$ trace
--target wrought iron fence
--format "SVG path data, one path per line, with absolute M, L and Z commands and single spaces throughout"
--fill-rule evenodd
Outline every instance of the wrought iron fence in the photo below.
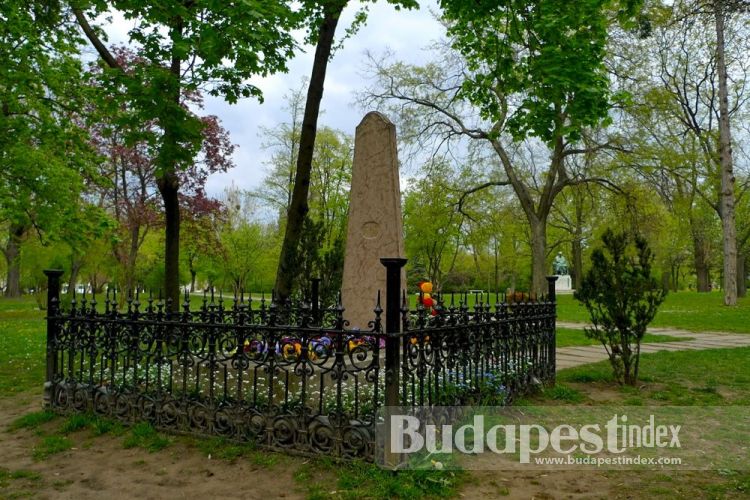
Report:
M 420 307 L 410 309 L 399 279 L 404 259 L 384 259 L 388 275 L 386 311 L 382 310 L 379 293 L 373 311 L 373 319 L 366 330 L 348 329 L 342 305 L 322 309 L 315 303 L 281 304 L 235 297 L 227 301 L 210 296 L 193 305 L 187 294 L 180 307 L 151 298 L 129 297 L 124 308 L 118 308 L 116 295 L 108 293 L 99 304 L 95 297 L 74 299 L 69 307 L 61 307 L 59 296 L 61 271 L 48 271 L 46 406 L 60 412 L 93 412 L 129 423 L 148 421 L 159 429 L 253 441 L 259 446 L 305 454 L 324 454 L 342 458 L 373 459 L 379 409 L 385 406 L 449 405 L 481 402 L 499 404 L 537 384 L 554 381 L 555 309 L 553 280 L 547 298 L 517 303 L 477 295 L 471 308 L 466 296 L 439 299 L 434 313 Z

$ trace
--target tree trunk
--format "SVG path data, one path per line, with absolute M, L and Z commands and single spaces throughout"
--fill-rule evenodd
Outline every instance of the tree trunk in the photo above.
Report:
M 140 227 L 138 224 L 134 224 L 130 231 L 130 241 L 125 270 L 125 282 L 124 297 L 127 297 L 134 292 L 136 284 L 135 279 L 140 233 Z
M 583 250 L 582 239 L 580 235 L 580 231 L 577 231 L 576 236 L 573 240 L 572 245 L 572 252 L 573 268 L 572 272 L 573 286 L 574 290 L 579 290 L 581 285 L 583 273 L 583 256 L 582 258 Z
M 173 113 L 164 112 L 160 119 L 160 125 L 163 131 L 159 154 L 157 161 L 159 174 L 157 180 L 157 185 L 163 200 L 165 211 L 165 276 L 164 287 L 165 297 L 171 300 L 171 307 L 174 311 L 179 308 L 179 238 L 180 216 L 178 194 L 179 184 L 176 172 L 176 156 L 182 147 L 178 135 L 178 124 L 174 122 Z M 173 42 L 171 49 L 171 58 L 169 70 L 171 79 L 164 87 L 163 100 L 159 105 L 172 105 L 176 109 L 180 108 L 182 47 L 178 47 L 183 37 L 184 22 L 180 15 L 171 20 L 170 36 Z M 85 34 L 105 63 L 111 68 L 119 70 L 123 69 L 103 44 L 85 18 L 80 8 L 73 7 L 72 11 Z
M 494 243 L 493 247 L 494 253 L 494 289 L 497 293 L 500 289 L 499 288 L 499 251 L 497 237 L 493 238 Z
M 546 219 L 529 218 L 531 233 L 532 267 L 532 292 L 539 295 L 546 293 L 548 288 L 546 278 L 547 273 L 546 264 L 546 252 L 547 248 L 546 241 Z
M 165 261 L 164 292 L 167 303 L 167 308 L 173 311 L 179 310 L 180 301 L 179 278 L 180 215 L 179 196 L 179 179 L 176 173 L 178 153 L 182 147 L 176 123 L 170 118 L 162 118 L 163 137 L 158 159 L 158 170 L 157 185 L 164 203 L 165 217 Z M 170 68 L 171 81 L 165 92 L 165 97 L 176 110 L 181 107 L 181 65 L 182 59 L 177 45 L 182 39 L 184 26 L 182 18 L 177 16 L 173 21 L 170 35 L 173 41 Z
M 315 55 L 308 90 L 302 126 L 292 199 L 289 207 L 286 227 L 277 270 L 275 289 L 278 298 L 283 301 L 291 295 L 294 281 L 298 270 L 297 253 L 305 218 L 309 209 L 308 196 L 320 103 L 323 97 L 324 83 L 336 29 L 340 15 L 347 2 L 343 0 L 335 4 L 329 3 L 324 7 L 325 13 L 319 29 Z
M 180 229 L 180 213 L 178 193 L 179 189 L 179 182 L 175 172 L 170 172 L 157 179 L 157 184 L 164 204 L 165 214 L 165 272 L 164 291 L 166 299 L 171 299 L 172 310 L 176 310 L 179 306 L 179 251 Z
M 475 268 L 475 270 L 477 277 L 481 277 L 481 270 L 479 261 L 479 257 L 477 249 L 478 248 L 474 245 L 471 246 L 472 251 L 472 255 L 473 261 Z
M 91 285 L 93 290 L 98 294 L 101 294 L 104 290 L 105 282 L 99 280 L 99 275 L 95 272 L 88 274 L 88 280 Z
M 194 293 L 195 291 L 195 285 L 197 272 L 193 269 L 191 267 L 190 272 L 191 276 L 190 293 Z
M 77 284 L 79 274 L 83 264 L 83 260 L 79 257 L 74 255 L 71 261 L 71 269 L 68 284 L 68 294 L 72 294 Z
M 573 269 L 572 276 L 572 281 L 573 289 L 579 290 L 582 282 L 583 274 L 583 226 L 585 222 L 584 211 L 585 192 L 578 186 L 572 186 L 575 204 L 575 227 L 573 232 L 572 251 L 572 265 Z
M 746 256 L 743 252 L 738 252 L 737 267 L 737 293 L 738 297 L 744 297 L 747 295 L 746 278 Z
M 20 271 L 21 241 L 26 229 L 23 225 L 17 224 L 11 224 L 9 231 L 9 238 L 4 253 L 6 261 L 7 267 L 6 284 L 5 297 L 21 297 L 21 292 L 20 277 L 21 273 Z
M 662 269 L 661 280 L 661 286 L 664 291 L 664 292 L 668 292 L 670 290 L 671 278 L 671 274 L 669 270 L 665 268 Z
M 714 9 L 717 41 L 716 52 L 716 59 L 719 84 L 719 144 L 721 175 L 721 197 L 720 202 L 723 233 L 723 267 L 724 301 L 725 305 L 737 305 L 737 242 L 735 220 L 735 202 L 733 169 L 727 83 L 727 69 L 725 59 L 724 26 L 725 17 L 723 0 L 714 0 Z
M 694 257 L 694 264 L 697 280 L 697 291 L 703 293 L 710 291 L 710 266 L 708 260 L 707 242 L 694 233 L 693 235 Z
M 632 375 L 632 384 L 634 387 L 637 383 L 639 372 L 640 359 L 641 347 L 640 340 L 636 347 L 636 351 L 634 365 Z

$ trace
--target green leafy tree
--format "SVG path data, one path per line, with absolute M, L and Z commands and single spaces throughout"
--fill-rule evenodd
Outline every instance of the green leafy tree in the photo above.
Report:
M 635 59 L 649 61 L 643 67 L 641 76 L 633 79 L 648 90 L 645 96 L 656 94 L 660 101 L 655 103 L 671 114 L 667 128 L 658 120 L 651 120 L 651 128 L 664 136 L 664 128 L 677 138 L 678 150 L 684 144 L 693 149 L 693 164 L 681 165 L 680 169 L 672 169 L 670 175 L 682 175 L 683 181 L 692 183 L 691 189 L 714 209 L 721 222 L 722 230 L 721 246 L 723 255 L 722 277 L 725 305 L 735 305 L 737 297 L 738 232 L 735 206 L 749 185 L 735 185 L 735 168 L 742 164 L 733 159 L 732 146 L 743 140 L 745 133 L 732 138 L 731 130 L 745 121 L 748 68 L 746 54 L 748 49 L 745 23 L 749 6 L 742 0 L 680 0 L 672 2 L 660 2 L 652 9 L 653 33 L 646 48 L 652 50 L 654 55 L 641 53 Z M 694 225 L 696 270 L 702 290 L 707 290 L 709 283 L 704 223 L 699 217 Z M 651 90 L 653 86 L 662 88 L 658 94 Z
M 609 29 L 617 12 L 624 21 L 636 11 L 639 1 L 587 0 L 572 2 L 564 0 L 442 0 L 440 4 L 448 30 L 450 48 L 442 51 L 442 62 L 421 67 L 376 64 L 377 86 L 364 100 L 392 104 L 390 109 L 417 138 L 419 144 L 438 144 L 441 148 L 465 139 L 479 143 L 493 154 L 499 168 L 490 179 L 469 191 L 501 185 L 511 186 L 522 208 L 530 229 L 532 264 L 532 289 L 540 294 L 546 290 L 547 222 L 556 197 L 568 186 L 592 182 L 603 182 L 601 178 L 571 167 L 570 156 L 618 148 L 617 139 L 602 133 L 600 127 L 610 124 L 609 111 L 618 98 L 612 91 L 604 63 Z
M 154 120 L 135 123 L 131 122 L 132 109 L 128 102 L 106 85 L 100 85 L 103 69 L 94 66 L 90 85 L 105 96 L 101 101 L 107 104 L 95 108 L 89 116 L 91 141 L 103 158 L 98 167 L 102 179 L 95 194 L 116 221 L 118 226 L 116 236 L 113 240 L 113 249 L 122 269 L 122 292 L 127 296 L 136 287 L 135 274 L 139 252 L 148 233 L 163 228 L 164 220 L 158 186 L 158 150 L 153 148 L 149 138 L 159 134 L 160 128 Z M 234 166 L 231 156 L 235 148 L 217 116 L 200 116 L 203 101 L 201 92 L 185 90 L 181 97 L 183 105 L 190 108 L 201 123 L 201 147 L 191 163 L 177 172 L 180 187 L 179 200 L 181 224 L 188 234 L 181 241 L 183 260 L 190 267 L 192 285 L 195 275 L 196 252 L 205 240 L 198 221 L 212 216 L 219 205 L 205 196 L 205 184 L 212 173 L 225 172 Z M 140 60 L 133 51 L 119 47 L 112 50 L 117 62 L 126 72 L 139 64 Z
M 210 95 L 223 97 L 231 103 L 246 97 L 261 97 L 260 89 L 248 82 L 250 77 L 285 70 L 285 63 L 292 56 L 295 45 L 291 32 L 302 20 L 289 3 L 275 0 L 246 0 L 242 2 L 227 2 L 219 0 L 198 0 L 167 2 L 132 0 L 118 0 L 111 2 L 93 0 L 85 2 L 72 2 L 73 12 L 78 23 L 106 66 L 105 78 L 110 88 L 121 93 L 132 111 L 131 123 L 154 122 L 157 130 L 152 133 L 138 133 L 139 139 L 147 141 L 155 151 L 156 178 L 165 213 L 164 289 L 174 308 L 179 304 L 180 182 L 178 172 L 191 166 L 203 143 L 203 123 L 182 101 L 183 94 L 204 90 Z M 99 36 L 102 30 L 90 25 L 86 16 L 102 14 L 112 8 L 121 12 L 134 26 L 129 32 L 129 40 L 138 47 L 138 64 L 124 69 Z
M 418 278 L 431 280 L 437 290 L 442 289 L 444 277 L 453 271 L 463 238 L 463 228 L 466 217 L 455 209 L 459 196 L 449 170 L 446 166 L 421 179 L 412 179 L 408 185 L 403 208 L 405 243 L 405 250 L 410 262 L 410 269 L 416 267 L 420 272 Z
M 494 123 L 487 134 L 499 156 L 509 183 L 513 188 L 528 220 L 531 231 L 533 289 L 543 293 L 545 285 L 548 217 L 556 196 L 567 186 L 582 181 L 573 179 L 566 164 L 566 158 L 577 152 L 573 144 L 580 143 L 586 129 L 608 123 L 608 113 L 613 101 L 603 63 L 613 9 L 622 9 L 623 21 L 634 12 L 639 1 L 582 0 L 572 3 L 565 0 L 530 1 L 526 0 L 492 1 L 441 0 L 440 4 L 449 23 L 448 33 L 452 38 L 454 48 L 462 54 L 472 75 L 462 83 L 462 92 L 467 100 L 477 107 L 481 115 Z M 548 147 L 551 159 L 543 187 L 536 193 L 513 165 L 512 155 L 498 138 L 503 131 L 517 142 L 530 137 L 538 138 Z M 593 145 L 584 143 L 578 153 L 589 153 Z
M 719 197 L 714 193 L 713 154 L 707 155 L 698 135 L 686 133 L 683 110 L 673 101 L 675 95 L 661 88 L 650 88 L 645 81 L 640 92 L 634 94 L 633 104 L 628 107 L 631 140 L 634 145 L 632 153 L 622 156 L 622 163 L 639 175 L 645 183 L 655 188 L 658 195 L 674 217 L 681 221 L 687 221 L 692 246 L 693 266 L 696 274 L 697 290 L 701 292 L 710 292 L 712 255 L 716 253 L 712 228 L 716 219 L 718 205 L 712 202 Z M 698 52 L 692 51 L 691 55 L 696 56 Z
M 200 197 L 192 203 L 202 205 L 196 210 L 186 210 L 186 217 L 184 221 L 186 228 L 182 243 L 183 250 L 182 257 L 190 275 L 190 285 L 189 289 L 191 293 L 195 292 L 196 280 L 202 258 L 212 256 L 214 250 L 219 244 L 218 235 L 215 228 L 224 224 L 225 215 L 223 207 L 220 203 Z
M 586 306 L 593 326 L 584 330 L 589 338 L 600 341 L 607 351 L 617 382 L 633 385 L 637 383 L 640 357 L 640 346 L 648 325 L 653 319 L 666 294 L 651 272 L 653 256 L 645 238 L 623 232 L 618 234 L 608 228 L 602 236 L 602 247 L 595 249 L 591 256 L 591 267 L 584 278 L 580 289 L 575 292 L 575 298 Z
M 554 247 L 563 247 L 562 252 L 567 254 L 566 247 L 570 244 L 570 267 L 569 272 L 572 278 L 573 289 L 579 289 L 583 275 L 583 258 L 585 242 L 590 237 L 594 224 L 598 223 L 596 210 L 597 205 L 606 194 L 603 189 L 597 189 L 598 186 L 589 186 L 580 185 L 573 186 L 562 193 L 555 202 L 550 219 L 550 226 L 552 230 L 551 240 L 555 241 L 555 245 L 551 245 L 550 250 L 554 252 Z
M 94 239 L 87 245 L 86 250 L 82 257 L 82 263 L 79 272 L 79 276 L 83 278 L 84 282 L 88 282 L 92 288 L 98 293 L 103 292 L 106 285 L 113 282 L 113 269 L 117 268 L 117 261 L 112 252 L 112 240 L 113 234 L 110 232 Z M 71 278 L 68 284 L 75 282 Z M 72 257 L 75 253 L 71 251 Z
M 33 235 L 46 243 L 52 238 L 66 238 L 79 239 L 87 231 L 79 231 L 79 224 L 87 224 L 88 220 L 80 215 L 83 175 L 92 170 L 94 157 L 80 126 L 81 118 L 77 111 L 84 109 L 87 98 L 80 85 L 83 72 L 78 57 L 77 45 L 79 39 L 55 2 L 27 2 L 8 0 L 0 5 L 2 24 L 0 31 L 0 224 L 6 237 L 0 239 L 6 262 L 6 296 L 18 296 L 21 292 L 21 245 Z
M 247 292 L 251 290 L 251 285 L 260 286 L 268 286 L 272 281 L 272 276 L 265 276 L 264 270 L 268 269 L 266 262 L 269 255 L 277 250 L 276 237 L 276 228 L 253 220 L 255 216 L 254 200 L 249 192 L 243 191 L 234 186 L 227 187 L 221 200 L 223 207 L 223 215 L 220 222 L 215 227 L 216 232 L 214 239 L 218 243 L 212 255 L 216 268 L 207 271 L 210 284 L 219 284 L 238 294 L 243 291 Z

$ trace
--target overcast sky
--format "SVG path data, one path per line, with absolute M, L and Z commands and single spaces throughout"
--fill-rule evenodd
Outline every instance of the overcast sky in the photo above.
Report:
M 354 106 L 354 93 L 364 85 L 364 53 L 369 51 L 378 56 L 388 49 L 400 60 L 419 64 L 429 58 L 424 48 L 444 32 L 432 13 L 436 11 L 437 0 L 420 0 L 421 9 L 396 11 L 394 7 L 381 0 L 370 6 L 367 24 L 338 51 L 328 67 L 320 123 L 351 134 L 365 113 Z M 237 145 L 234 156 L 236 167 L 227 173 L 213 175 L 209 178 L 207 190 L 210 195 L 218 195 L 225 187 L 233 182 L 241 188 L 249 189 L 258 185 L 263 178 L 269 153 L 261 149 L 260 127 L 273 127 L 290 119 L 285 112 L 284 96 L 291 90 L 299 88 L 304 78 L 308 78 L 311 70 L 314 47 L 306 46 L 304 53 L 299 53 L 288 65 L 290 72 L 252 81 L 263 91 L 264 103 L 260 104 L 254 99 L 246 99 L 233 106 L 220 99 L 207 97 L 205 113 L 217 115 L 231 135 L 232 142 Z M 133 24 L 115 15 L 111 24 L 106 27 L 110 44 L 127 42 L 127 33 Z M 336 33 L 340 36 L 348 26 L 360 5 L 358 1 L 352 1 L 345 11 Z

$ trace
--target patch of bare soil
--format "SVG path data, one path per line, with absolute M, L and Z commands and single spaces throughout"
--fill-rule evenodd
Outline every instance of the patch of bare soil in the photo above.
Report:
M 750 492 L 746 489 L 746 478 L 738 479 L 735 475 L 727 476 L 715 471 L 581 471 L 524 472 L 510 471 L 472 471 L 472 480 L 460 493 L 460 498 L 473 499 L 502 498 L 521 499 L 663 499 L 691 498 L 695 499 L 712 498 L 750 498 Z
M 0 497 L 7 498 L 26 496 L 35 498 L 76 499 L 106 499 L 129 498 L 156 499 L 212 498 L 242 499 L 303 498 L 305 493 L 297 489 L 292 472 L 305 460 L 282 457 L 275 465 L 257 465 L 241 459 L 234 462 L 209 458 L 198 450 L 177 441 L 166 449 L 155 453 L 136 448 L 124 449 L 122 437 L 110 436 L 90 437 L 90 431 L 81 431 L 70 436 L 74 448 L 36 462 L 32 457 L 33 449 L 41 441 L 36 431 L 23 429 L 10 432 L 6 430 L 11 422 L 24 414 L 42 409 L 39 398 L 5 399 L 0 404 L 0 468 L 9 472 L 26 471 L 38 473 L 41 477 L 33 479 L 20 478 L 7 480 L 0 490 Z M 61 425 L 59 420 L 51 423 L 52 429 Z
M 502 498 L 538 499 L 589 498 L 593 499 L 606 498 L 612 498 L 611 488 L 606 477 L 600 475 L 588 474 L 584 475 L 579 471 L 540 472 L 528 473 L 516 471 L 472 471 L 472 481 L 462 490 L 460 497 L 470 499 Z
M 71 434 L 72 449 L 35 461 L 31 455 L 42 439 L 41 433 L 53 436 L 62 423 L 60 418 L 34 429 L 7 430 L 9 424 L 22 415 L 41 409 L 40 397 L 34 394 L 22 394 L 0 401 L 0 498 L 103 499 L 137 498 L 142 499 L 182 499 L 187 498 L 246 499 L 303 498 L 312 491 L 294 479 L 295 472 L 306 469 L 310 483 L 332 484 L 331 491 L 323 494 L 338 497 L 330 471 L 319 471 L 305 459 L 274 454 L 274 459 L 267 463 L 240 458 L 233 461 L 211 458 L 185 440 L 177 439 L 166 449 L 154 453 L 138 448 L 124 449 L 122 436 L 107 435 L 96 437 L 86 430 Z M 507 498 L 519 499 L 680 498 L 747 498 L 747 491 L 737 487 L 737 477 L 710 472 L 571 470 L 561 471 L 471 470 L 458 496 L 468 499 Z M 743 475 L 740 480 L 750 489 L 750 476 Z

